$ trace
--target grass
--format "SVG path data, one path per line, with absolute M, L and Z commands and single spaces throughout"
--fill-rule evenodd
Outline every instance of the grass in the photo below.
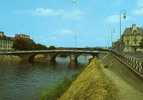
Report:
M 46 90 L 42 95 L 40 99 L 41 100 L 57 100 L 57 98 L 59 98 L 64 91 L 68 88 L 72 81 L 71 79 L 65 77 L 63 81 L 61 82 L 60 82 L 54 86 L 53 86 L 49 89 Z
M 0 64 L 15 64 L 19 62 L 20 60 L 21 59 L 15 56 L 13 56 L 9 55 L 11 56 L 5 55 L 1 55 L 0 58 L 0 62 L 1 60 Z
M 69 87 L 72 83 L 77 77 L 83 69 L 80 69 L 80 71 L 72 76 L 72 78 L 69 78 L 65 76 L 63 80 L 58 83 L 50 88 L 46 89 L 42 94 L 40 98 L 40 100 L 56 100 L 62 96 L 60 95 L 64 95 L 63 94 Z
M 101 66 L 100 61 L 99 61 L 95 59 L 93 59 L 89 65 L 87 67 L 78 77 L 72 84 L 70 87 L 59 100 L 118 100 L 117 96 L 116 92 L 117 93 L 116 87 L 112 84 L 111 80 L 106 77 L 102 70 L 100 66 Z

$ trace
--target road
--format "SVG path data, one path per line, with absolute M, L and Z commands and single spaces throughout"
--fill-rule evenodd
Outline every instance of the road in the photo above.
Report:
M 123 64 L 121 63 L 111 55 L 110 54 L 105 56 L 102 59 L 103 64 L 109 67 L 107 68 L 103 68 L 104 73 L 112 80 L 118 90 L 118 95 L 120 100 L 143 100 L 143 79 L 142 79 L 139 77 Z

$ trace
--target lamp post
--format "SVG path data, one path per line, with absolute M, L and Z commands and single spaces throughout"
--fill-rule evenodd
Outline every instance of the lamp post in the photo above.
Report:
M 77 4 L 77 0 L 72 0 L 73 5 L 74 4 Z
M 113 43 L 113 34 L 115 33 L 115 29 L 114 27 L 111 31 L 111 47 Z
M 120 11 L 120 38 L 121 40 L 122 30 L 122 19 L 126 19 L 126 13 L 127 13 L 125 9 L 124 9 Z
M 122 51 L 122 41 L 123 43 L 122 38 L 122 19 L 126 19 L 126 10 L 124 9 L 120 11 L 120 35 L 119 44 L 120 42 L 119 46 L 119 50 Z
M 77 32 L 75 32 L 75 38 L 74 36 L 75 40 L 75 47 L 77 47 Z M 77 1 L 79 0 L 72 0 L 73 6 L 77 6 Z

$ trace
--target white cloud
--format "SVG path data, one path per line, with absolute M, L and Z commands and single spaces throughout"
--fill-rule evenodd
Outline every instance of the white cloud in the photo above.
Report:
M 112 16 L 108 16 L 105 20 L 106 22 L 111 23 L 118 23 L 119 21 L 120 16 L 118 15 L 110 15 Z
M 64 29 L 61 31 L 62 35 L 70 35 L 74 33 L 72 30 L 68 29 Z
M 114 15 L 108 16 L 105 20 L 106 22 L 111 24 L 115 24 L 120 22 L 120 15 L 116 14 Z M 124 20 L 123 15 L 121 20 L 130 21 L 135 19 L 131 16 L 129 15 L 128 14 Z
M 74 20 L 78 19 L 77 20 L 82 18 L 84 14 L 81 10 L 72 10 L 74 11 L 66 12 L 62 15 L 63 18 L 70 19 L 76 19 Z
M 114 5 L 121 5 L 122 4 L 124 0 L 110 0 L 112 1 Z
M 13 12 L 16 14 L 26 14 L 35 16 L 48 17 L 59 17 L 64 19 L 77 20 L 78 20 L 84 17 L 85 13 L 79 9 L 69 10 L 62 9 L 58 9 L 44 8 L 35 8 L 37 9 L 25 10 L 18 10 Z
M 64 29 L 62 30 L 58 33 L 55 34 L 51 36 L 49 36 L 49 39 L 55 40 L 61 38 L 59 39 L 67 37 L 74 35 L 74 31 L 73 31 L 69 29 Z
M 142 8 L 138 8 L 133 11 L 133 14 L 139 16 L 143 16 L 143 6 Z
M 84 17 L 85 13 L 82 11 L 78 9 L 70 10 L 58 9 L 44 8 L 35 8 L 37 9 L 29 10 L 18 10 L 13 12 L 16 14 L 26 14 L 30 15 L 30 14 L 34 16 L 49 17 L 59 17 L 64 19 L 77 20 L 78 20 Z
M 143 0 L 137 0 L 136 8 L 132 11 L 133 15 L 138 16 L 143 16 Z
M 40 16 L 58 16 L 63 14 L 64 12 L 64 10 L 60 9 L 56 10 L 47 8 L 37 8 L 33 11 L 33 15 Z
M 143 7 L 143 0 L 137 0 L 137 6 L 139 7 Z

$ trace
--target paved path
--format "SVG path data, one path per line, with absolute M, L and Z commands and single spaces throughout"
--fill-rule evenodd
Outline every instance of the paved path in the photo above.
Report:
M 104 57 L 103 58 L 103 63 L 109 66 L 107 67 L 109 68 L 103 68 L 103 70 L 108 77 L 110 77 L 110 78 L 116 86 L 119 92 L 118 93 L 120 100 L 143 100 L 143 79 L 140 78 L 130 70 L 124 65 L 122 64 L 113 57 L 114 56 L 109 55 Z

